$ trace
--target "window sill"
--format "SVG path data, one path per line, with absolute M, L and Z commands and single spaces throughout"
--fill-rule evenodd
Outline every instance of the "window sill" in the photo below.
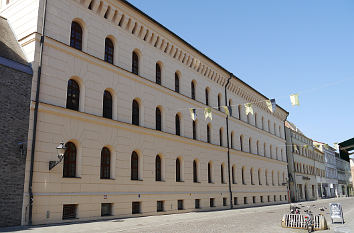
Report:
M 117 179 L 111 178 L 100 178 L 100 180 L 115 180 Z
M 184 183 L 184 181 L 175 181 L 178 183 Z
M 167 182 L 164 180 L 154 180 L 157 182 Z
M 64 177 L 64 176 L 61 178 L 70 179 L 81 179 L 81 177 Z
M 143 181 L 143 179 L 139 179 L 137 180 L 130 180 L 133 181 L 137 181 L 135 182 Z
M 192 182 L 195 183 L 200 183 L 198 184 L 202 183 L 198 181 L 196 182 Z

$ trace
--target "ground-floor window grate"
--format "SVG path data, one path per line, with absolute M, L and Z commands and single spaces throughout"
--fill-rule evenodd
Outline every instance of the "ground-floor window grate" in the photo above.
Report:
M 76 204 L 66 204 L 68 205 L 63 205 L 63 214 L 62 218 L 63 220 L 68 219 L 74 219 L 76 218 L 77 206 Z

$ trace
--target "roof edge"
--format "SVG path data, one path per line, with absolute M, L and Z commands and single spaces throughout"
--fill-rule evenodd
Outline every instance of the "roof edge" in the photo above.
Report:
M 118 0 L 125 4 L 129 7 L 141 14 L 149 20 L 156 24 L 160 27 L 165 30 L 169 33 L 171 34 L 183 43 L 198 53 L 212 63 L 224 71 L 224 72 L 232 74 L 232 73 L 212 59 L 207 56 L 192 45 L 173 32 L 169 29 L 142 11 L 126 0 Z M 239 81 L 243 84 L 250 88 L 258 94 L 262 96 L 262 97 L 266 99 L 270 99 L 242 80 L 235 75 L 233 75 L 234 78 Z M 289 112 L 282 108 L 281 106 L 277 105 L 279 108 L 289 115 Z

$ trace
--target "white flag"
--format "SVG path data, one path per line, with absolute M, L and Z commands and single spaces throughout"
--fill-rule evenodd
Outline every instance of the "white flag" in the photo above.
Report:
M 253 110 L 252 105 L 251 103 L 246 103 L 245 105 L 244 103 L 246 116 L 250 113 L 253 115 L 254 114 Z
M 291 102 L 292 106 L 299 106 L 300 105 L 299 102 L 299 94 L 291 94 L 290 97 Z

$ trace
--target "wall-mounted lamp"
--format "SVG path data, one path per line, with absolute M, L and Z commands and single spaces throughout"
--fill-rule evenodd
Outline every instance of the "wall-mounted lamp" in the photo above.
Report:
M 57 146 L 56 150 L 57 148 L 57 155 L 59 160 L 57 161 L 49 161 L 49 170 L 51 170 L 53 168 L 63 160 L 64 156 L 64 154 L 67 148 L 66 148 L 64 143 L 62 142 Z

